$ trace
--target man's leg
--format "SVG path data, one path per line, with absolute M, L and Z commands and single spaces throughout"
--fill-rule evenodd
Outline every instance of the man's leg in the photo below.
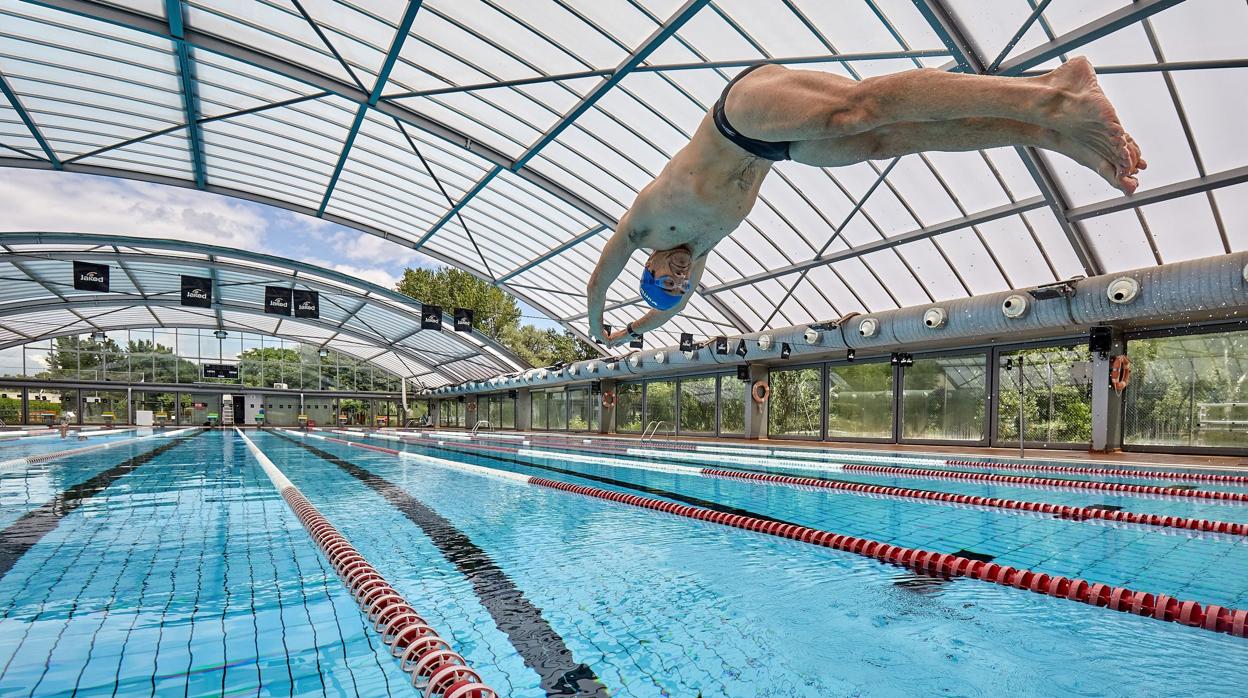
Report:
M 1113 108 L 1098 86 L 1093 69 L 1085 59 L 1076 58 L 1046 75 L 1030 78 L 1012 78 L 961 74 L 929 69 L 908 71 L 856 81 L 820 71 L 790 70 L 777 66 L 762 68 L 752 73 L 731 89 L 724 109 L 730 123 L 745 136 L 768 141 L 813 141 L 851 136 L 893 124 L 983 118 L 1007 119 L 1052 129 L 1069 136 L 1114 165 L 1124 177 L 1134 167 L 1128 139 Z M 1130 186 L 1127 182 L 1113 183 L 1122 190 Z
M 816 167 L 834 167 L 928 151 L 965 151 L 1014 146 L 1030 146 L 1060 152 L 1084 166 L 1094 170 L 1114 186 L 1124 179 L 1129 180 L 1134 190 L 1136 172 L 1147 167 L 1134 142 L 1127 139 L 1134 165 L 1125 173 L 1119 173 L 1116 167 L 1097 152 L 1058 131 L 1015 120 L 991 118 L 970 118 L 938 122 L 899 123 L 847 137 L 795 142 L 789 150 L 794 161 Z

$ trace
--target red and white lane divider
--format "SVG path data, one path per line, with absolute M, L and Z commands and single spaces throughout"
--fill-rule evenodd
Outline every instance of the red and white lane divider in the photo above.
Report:
M 897 476 L 912 476 L 1010 484 L 1074 488 L 1132 494 L 1160 495 L 1227 502 L 1248 502 L 1248 492 L 1234 492 L 1211 490 L 1190 490 L 1176 487 L 1128 484 L 1082 480 L 1072 480 L 992 473 L 955 471 L 849 464 L 840 466 L 844 472 L 857 472 Z
M 242 438 L 269 478 L 330 562 L 384 642 L 398 660 L 403 671 L 411 673 L 413 686 L 424 689 L 424 698 L 498 698 L 498 693 L 483 683 L 480 677 L 430 625 L 328 521 L 245 434 L 236 428 L 236 433 Z
M 701 468 L 700 474 L 725 478 L 823 488 L 851 492 L 901 497 L 965 505 L 991 507 L 1048 514 L 1072 520 L 1097 519 L 1126 523 L 1176 528 L 1236 535 L 1248 535 L 1248 523 L 1243 523 L 1139 513 L 1135 512 L 1063 505 L 1051 503 L 1015 500 L 886 486 L 839 482 L 804 477 L 707 468 Z
M 71 449 L 12 459 L 0 462 L 0 470 L 41 463 L 82 454 L 131 444 L 148 439 L 159 438 L 170 438 L 194 431 L 198 428 L 186 428 L 173 431 L 155 433 L 124 440 L 102 443 Z
M 987 507 L 1051 515 L 1072 520 L 1098 520 L 1235 535 L 1248 535 L 1248 523 L 1243 523 L 1067 505 L 932 491 L 890 486 L 843 482 L 789 475 L 634 461 L 577 453 L 555 452 L 479 444 L 457 444 L 457 447 L 507 453 L 522 456 L 641 470 L 724 478 L 834 490 L 860 494 L 888 496 L 959 505 Z M 720 455 L 720 460 L 750 465 L 778 465 L 788 468 L 802 467 L 784 461 L 766 460 Z M 685 458 L 686 454 L 644 449 L 628 449 L 624 454 L 670 458 Z M 350 434 L 360 436 L 395 440 L 385 435 L 368 434 Z M 809 469 L 827 470 L 841 466 L 805 466 Z M 386 452 L 393 451 L 361 444 L 357 447 Z M 350 445 L 359 442 L 335 440 Z
M 656 499 L 504 471 L 329 437 L 314 436 L 328 441 L 391 454 L 430 464 L 588 496 L 699 520 L 711 522 L 839 550 L 909 568 L 921 573 L 946 577 L 965 577 L 1119 611 L 1248 638 L 1248 610 L 1234 609 L 1099 583 L 975 560 L 951 554 L 908 548 L 802 526 L 723 512 Z
M 945 460 L 946 465 L 973 468 L 1088 475 L 1109 476 L 1142 479 L 1155 479 L 1242 484 L 1248 484 L 1248 476 L 1243 475 L 1201 472 L 1161 471 L 1156 470 L 1047 465 L 1038 464 L 997 463 L 954 459 Z
M 1248 535 L 1248 523 L 1243 523 L 1104 509 L 941 492 L 889 486 L 835 481 L 799 476 L 634 461 L 575 453 L 559 453 L 530 449 L 513 449 L 466 444 L 461 447 L 503 451 L 521 456 L 688 475 L 718 477 L 764 483 L 810 487 L 861 494 L 890 496 L 917 500 L 1049 514 L 1071 520 L 1102 520 L 1133 524 L 1176 528 L 1234 535 Z

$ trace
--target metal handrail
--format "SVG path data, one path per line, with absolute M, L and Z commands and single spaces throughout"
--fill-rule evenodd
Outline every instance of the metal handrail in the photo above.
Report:
M 487 420 L 478 420 L 471 431 L 473 435 L 477 434 L 480 427 L 485 426 L 488 430 L 490 427 L 490 422 Z
M 644 442 L 654 439 L 659 429 L 665 422 L 660 420 L 649 422 L 642 434 L 641 441 Z M 673 437 L 675 430 L 673 426 Z

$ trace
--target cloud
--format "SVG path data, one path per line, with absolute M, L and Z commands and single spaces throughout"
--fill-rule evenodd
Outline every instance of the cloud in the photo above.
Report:
M 189 189 L 136 181 L 71 173 L 3 168 L 0 172 L 0 229 L 8 231 L 37 231 L 109 234 L 191 241 L 275 255 L 322 266 L 392 289 L 404 266 L 442 267 L 433 259 L 401 245 L 321 219 L 273 207 Z
M 163 185 L 76 174 L 13 169 L 0 172 L 0 210 L 4 211 L 3 230 L 99 233 L 196 241 L 249 250 L 265 249 L 268 223 L 256 205 L 198 191 Z

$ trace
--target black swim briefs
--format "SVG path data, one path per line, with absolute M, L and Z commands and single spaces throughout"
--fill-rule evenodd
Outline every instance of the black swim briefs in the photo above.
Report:
M 712 114 L 714 123 L 721 134 L 731 142 L 757 157 L 774 161 L 790 160 L 790 142 L 771 142 L 754 139 L 743 135 L 734 129 L 725 115 L 725 105 L 729 92 L 735 83 L 751 72 L 767 64 L 755 64 L 742 71 L 726 85 L 720 97 L 713 107 Z

